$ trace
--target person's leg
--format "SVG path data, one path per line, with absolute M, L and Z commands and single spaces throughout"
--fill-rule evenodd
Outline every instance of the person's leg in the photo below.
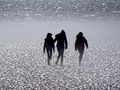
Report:
M 81 65 L 81 63 L 83 56 L 84 49 L 82 48 L 83 49 L 79 49 L 79 55 L 80 53 L 79 60 L 79 65 Z
M 48 65 L 50 65 L 50 61 L 52 58 L 52 49 L 49 49 L 49 56 Z
M 47 49 L 48 60 L 47 58 L 48 65 L 50 65 L 50 57 L 51 59 L 50 54 L 50 49 Z
M 47 60 L 49 66 L 49 50 L 47 48 Z
M 52 58 L 52 49 L 50 49 L 50 61 Z
M 58 62 L 60 57 L 60 50 L 61 49 L 57 48 L 58 52 L 58 55 L 57 60 L 55 64 L 57 65 Z
M 60 56 L 61 54 L 61 65 L 63 65 L 63 61 L 64 49 L 61 49 Z

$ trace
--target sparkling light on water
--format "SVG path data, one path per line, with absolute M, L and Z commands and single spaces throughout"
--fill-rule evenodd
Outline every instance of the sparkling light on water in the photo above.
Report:
M 69 20 L 73 19 L 77 20 L 86 19 L 95 19 L 99 20 L 100 19 L 105 20 L 103 19 L 109 20 L 107 19 L 114 20 L 112 19 L 118 20 L 120 16 L 120 1 L 118 0 L 4 0 L 6 1 L 2 0 L 0 2 L 0 19 L 2 20 L 11 19 L 9 20 L 24 19 L 47 20 L 61 20 L 61 19 L 65 20 Z

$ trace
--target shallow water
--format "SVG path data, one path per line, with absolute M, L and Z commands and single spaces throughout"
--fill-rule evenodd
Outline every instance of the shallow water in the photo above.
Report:
M 88 90 L 93 89 L 91 90 L 100 89 L 115 90 L 119 90 L 120 88 L 120 38 L 119 34 L 120 32 L 119 27 L 119 23 L 103 22 L 90 21 L 88 22 L 39 22 L 34 21 L 30 22 L 4 22 L 0 23 L 0 32 L 1 30 L 0 37 L 0 88 L 4 90 L 14 90 L 18 89 L 23 90 L 42 90 L 46 89 L 59 90 L 59 89 L 64 90 Z M 55 34 L 60 32 L 62 28 L 63 29 L 65 30 L 67 35 L 69 46 L 69 48 L 65 51 L 64 58 L 63 66 L 60 66 L 60 62 L 56 67 L 55 63 L 57 56 L 57 49 L 53 56 L 51 63 L 53 65 L 49 66 L 47 64 L 47 55 L 43 53 L 43 45 L 44 39 L 46 35 L 49 32 L 53 32 L 53 38 Z M 87 39 L 89 44 L 89 49 L 85 50 L 81 66 L 78 65 L 78 54 L 79 53 L 74 50 L 74 43 L 76 34 L 81 31 L 82 31 Z

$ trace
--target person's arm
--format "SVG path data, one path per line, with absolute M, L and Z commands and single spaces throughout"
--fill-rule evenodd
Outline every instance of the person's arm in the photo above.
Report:
M 68 47 L 68 44 L 66 34 L 65 36 L 65 49 L 69 48 Z
M 85 43 L 87 49 L 88 47 L 88 43 L 85 37 Z
M 54 44 L 57 40 L 57 35 L 56 35 L 54 41 L 53 39 Z
M 46 44 L 46 40 L 45 38 L 44 43 L 43 52 L 45 53 Z
M 56 38 L 53 40 L 54 44 L 57 40 L 57 38 Z
M 52 41 L 53 45 L 53 50 L 55 53 L 55 48 L 54 41 L 52 38 L 53 43 Z
M 75 42 L 75 49 L 77 52 L 77 39 Z

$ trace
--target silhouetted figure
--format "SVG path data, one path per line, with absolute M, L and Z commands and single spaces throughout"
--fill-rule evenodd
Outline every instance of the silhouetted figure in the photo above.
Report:
M 55 53 L 55 49 L 54 42 L 52 36 L 52 34 L 50 33 L 48 33 L 45 39 L 44 44 L 43 52 L 45 53 L 45 49 L 47 52 L 48 58 L 47 63 L 48 61 L 48 65 L 50 65 L 50 61 L 52 57 L 52 49 Z
M 81 65 L 81 61 L 83 56 L 85 46 L 85 44 L 87 49 L 88 47 L 88 43 L 85 37 L 84 37 L 82 32 L 81 32 L 76 36 L 75 47 L 76 52 L 78 49 L 79 55 L 80 53 L 79 60 L 79 65 Z
M 65 31 L 63 29 L 60 33 L 55 36 L 54 42 L 58 41 L 57 42 L 57 45 L 56 46 L 58 51 L 58 55 L 57 60 L 55 64 L 57 65 L 58 62 L 60 57 L 61 57 L 61 66 L 63 63 L 63 58 L 64 50 L 67 49 L 68 45 Z

